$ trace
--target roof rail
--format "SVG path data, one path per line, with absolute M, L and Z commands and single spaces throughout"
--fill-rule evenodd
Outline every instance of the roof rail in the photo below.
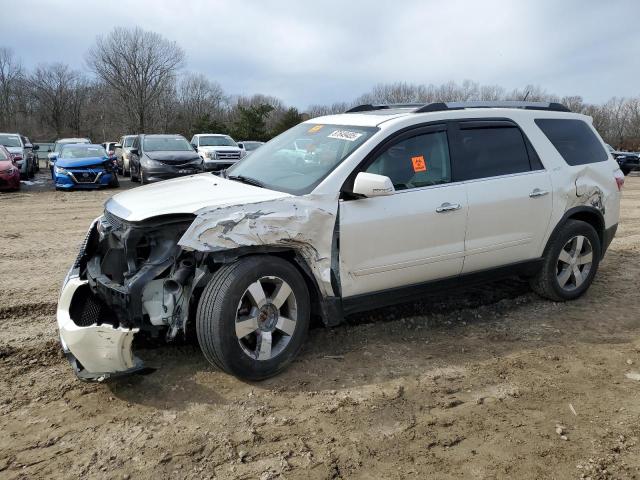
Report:
M 561 103 L 553 102 L 537 102 L 515 101 L 471 101 L 469 102 L 443 102 L 426 104 L 415 110 L 414 113 L 435 112 L 439 111 L 456 110 L 470 108 L 518 108 L 530 110 L 538 110 L 564 112 L 570 112 L 571 110 Z
M 555 111 L 558 112 L 571 112 L 571 110 L 561 103 L 553 102 L 537 102 L 515 101 L 471 101 L 467 102 L 437 102 L 425 104 L 419 103 L 389 104 L 364 104 L 353 107 L 344 113 L 352 113 L 392 109 L 414 109 L 412 113 L 438 112 L 440 111 L 457 110 L 471 108 L 518 108 L 530 110 Z
M 414 109 L 423 107 L 425 105 L 422 103 L 401 103 L 397 104 L 364 104 L 353 107 L 344 113 L 353 113 L 369 111 L 382 110 L 386 109 L 403 108 L 412 108 Z

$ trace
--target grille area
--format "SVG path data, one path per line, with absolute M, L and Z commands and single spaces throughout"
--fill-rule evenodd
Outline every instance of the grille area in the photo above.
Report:
M 99 174 L 94 172 L 88 171 L 75 171 L 70 171 L 74 176 L 78 184 L 79 183 L 94 183 L 97 178 Z
M 96 324 L 109 323 L 113 323 L 115 327 L 117 323 L 116 317 L 109 307 L 92 293 L 88 285 L 82 285 L 75 293 L 72 300 L 69 311 L 71 319 L 77 326 L 86 327 Z
M 240 158 L 240 152 L 219 152 L 217 153 L 219 161 L 220 160 L 239 160 Z
M 124 220 L 105 209 L 104 214 L 104 218 L 109 225 L 114 229 L 119 230 L 123 228 L 124 226 Z

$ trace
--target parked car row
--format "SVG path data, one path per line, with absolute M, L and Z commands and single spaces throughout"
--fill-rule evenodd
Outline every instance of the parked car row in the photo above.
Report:
M 615 150 L 612 146 L 607 144 L 609 151 L 614 158 L 617 162 L 621 170 L 626 177 L 631 171 L 640 170 L 640 153 L 636 152 L 620 151 Z
M 44 142 L 32 144 L 28 138 L 19 134 L 1 133 L 0 145 L 7 160 L 0 158 L 2 163 L 0 188 L 19 188 L 19 180 L 32 178 L 39 169 L 39 160 L 46 159 L 55 188 L 62 190 L 95 188 L 107 186 L 114 187 L 119 186 L 118 175 L 131 176 L 131 180 L 143 184 L 208 171 L 219 171 L 229 167 L 261 146 L 264 142 L 254 141 L 235 142 L 230 136 L 221 134 L 196 134 L 189 143 L 183 136 L 176 134 L 143 134 L 122 136 L 118 142 L 108 141 L 94 145 L 89 138 L 62 138 L 53 143 Z M 16 171 L 18 178 L 17 187 L 13 179 Z M 5 165 L 6 160 L 11 162 L 11 166 Z
M 18 133 L 0 133 L 0 145 L 3 145 L 9 153 L 20 173 L 20 178 L 24 180 L 32 178 L 39 169 L 37 158 L 34 153 L 40 147 L 37 145 L 33 145 L 28 138 Z

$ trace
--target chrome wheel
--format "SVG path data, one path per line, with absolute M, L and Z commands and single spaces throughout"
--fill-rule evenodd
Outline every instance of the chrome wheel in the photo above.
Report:
M 289 284 L 279 277 L 271 276 L 265 276 L 248 286 L 241 298 L 236 314 L 235 327 L 236 335 L 243 352 L 253 359 L 262 361 L 274 358 L 284 350 L 290 341 L 295 331 L 298 317 L 296 298 Z
M 557 263 L 557 280 L 561 288 L 567 291 L 571 291 L 580 287 L 586 280 L 591 270 L 593 262 L 593 248 L 588 238 L 582 235 L 577 235 L 569 240 L 560 251 Z

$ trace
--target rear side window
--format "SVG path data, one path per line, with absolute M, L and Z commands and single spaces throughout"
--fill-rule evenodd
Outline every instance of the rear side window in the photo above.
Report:
M 587 123 L 581 120 L 569 119 L 536 119 L 535 122 L 554 146 L 568 165 L 573 166 L 594 163 L 608 160 L 608 155 L 601 143 Z
M 526 172 L 531 170 L 527 148 L 520 129 L 514 126 L 477 128 L 465 128 L 463 123 L 460 127 L 457 154 L 455 158 L 456 166 L 456 180 L 460 181 Z

